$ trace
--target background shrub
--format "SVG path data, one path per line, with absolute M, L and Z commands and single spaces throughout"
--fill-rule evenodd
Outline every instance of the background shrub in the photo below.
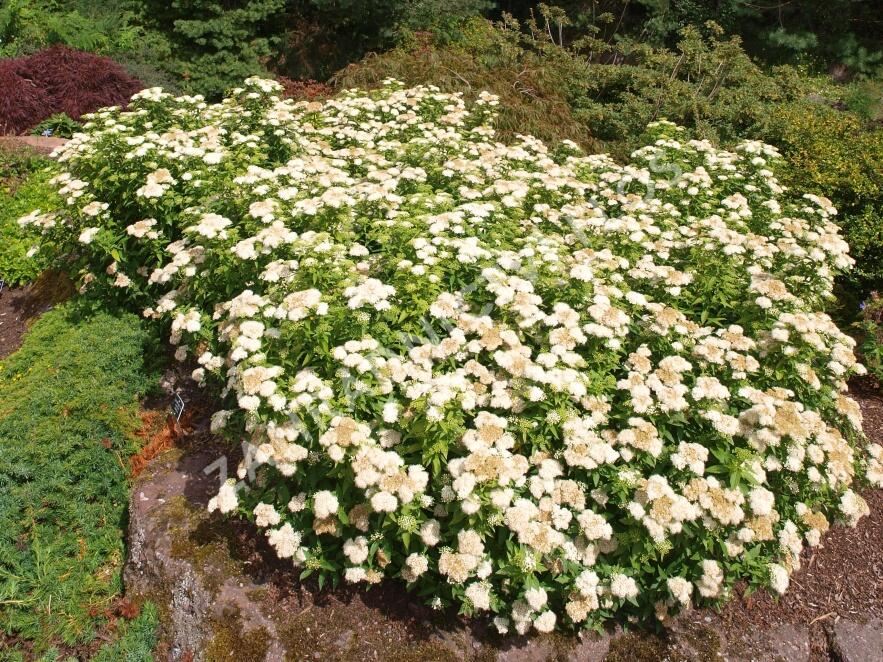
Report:
M 66 46 L 57 45 L 25 57 L 0 60 L 0 80 L 8 85 L 0 102 L 0 130 L 5 133 L 23 133 L 55 114 L 62 113 L 75 120 L 85 114 L 106 106 L 126 104 L 132 94 L 143 88 L 144 84 L 131 76 L 113 60 L 90 53 L 74 50 Z
M 282 97 L 300 100 L 309 100 L 322 99 L 327 98 L 333 95 L 334 91 L 329 85 L 313 80 L 295 80 L 285 77 L 279 77 L 278 81 L 282 86 Z
M 879 4 L 874 0 L 803 0 L 797 3 L 753 3 L 742 0 L 680 0 L 676 2 L 655 0 L 560 0 L 553 3 L 567 11 L 575 30 L 596 35 L 611 42 L 620 37 L 637 38 L 654 46 L 674 46 L 683 28 L 712 20 L 721 25 L 727 33 L 741 35 L 750 54 L 769 63 L 805 63 L 821 68 L 837 67 L 858 75 L 874 75 L 881 63 L 881 29 L 879 19 Z M 497 7 L 524 19 L 537 10 L 538 3 L 531 0 L 509 0 L 497 3 Z
M 48 116 L 47 109 L 51 107 L 51 99 L 46 91 L 19 74 L 17 60 L 0 60 L 0 88 L 4 92 L 0 97 L 0 134 L 18 134 L 26 131 L 44 118 Z
M 232 85 L 253 74 L 266 73 L 266 63 L 271 60 L 281 41 L 286 0 L 233 0 L 221 4 L 211 0 L 142 0 L 136 3 L 139 20 L 152 31 L 164 34 L 171 44 L 170 58 L 161 65 L 168 71 L 178 77 L 184 90 L 216 98 Z
M 787 161 L 782 176 L 788 185 L 829 197 L 838 209 L 838 222 L 843 228 L 853 256 L 857 263 L 850 280 L 861 292 L 883 288 L 883 127 L 866 128 L 859 118 L 818 103 L 802 102 L 775 106 L 769 109 L 769 119 L 761 133 L 764 138 L 780 148 Z
M 0 8 L 0 55 L 5 57 L 27 55 L 47 47 L 58 44 L 66 45 L 75 49 L 104 53 L 109 53 L 129 47 L 138 38 L 138 29 L 129 22 L 130 15 L 123 10 L 122 3 L 111 0 L 6 0 Z
M 144 84 L 131 76 L 113 60 L 60 45 L 56 45 L 20 60 L 17 68 L 18 74 L 32 81 L 49 95 L 50 104 L 45 117 L 61 112 L 76 120 L 85 114 L 106 106 L 117 105 L 125 106 L 132 94 L 144 88 Z
M 497 3 L 492 0 L 380 0 L 373 2 L 358 0 L 307 0 L 307 2 L 288 2 L 288 23 L 291 27 L 285 33 L 279 65 L 280 71 L 295 77 L 327 78 L 340 68 L 363 57 L 368 53 L 384 51 L 416 32 L 431 32 L 436 40 L 447 41 L 455 40 L 461 36 L 460 28 L 463 21 L 495 9 Z

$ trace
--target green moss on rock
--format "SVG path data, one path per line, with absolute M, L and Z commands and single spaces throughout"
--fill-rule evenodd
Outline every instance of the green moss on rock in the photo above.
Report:
M 270 637 L 268 631 L 263 627 L 256 628 L 249 630 L 244 630 L 240 613 L 237 612 L 221 621 L 215 621 L 213 629 L 214 637 L 206 646 L 204 653 L 206 662 L 264 662 L 269 649 Z

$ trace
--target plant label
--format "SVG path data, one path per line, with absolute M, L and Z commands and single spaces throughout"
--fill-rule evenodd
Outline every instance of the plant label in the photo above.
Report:
M 171 407 L 172 414 L 175 418 L 176 421 L 180 421 L 180 418 L 185 408 L 185 404 L 183 400 L 180 395 L 176 393 Z

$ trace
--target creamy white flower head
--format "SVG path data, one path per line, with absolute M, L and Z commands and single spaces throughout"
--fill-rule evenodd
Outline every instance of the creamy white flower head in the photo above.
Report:
M 317 491 L 313 496 L 313 512 L 316 517 L 320 519 L 324 519 L 332 515 L 336 514 L 339 507 L 339 502 L 337 496 L 333 493 L 327 490 Z
M 535 611 L 541 610 L 547 604 L 547 592 L 541 587 L 528 589 L 525 593 L 524 597 L 530 607 Z
M 254 508 L 255 524 L 260 527 L 276 526 L 280 521 L 280 516 L 272 504 L 264 503 L 260 503 Z
M 635 598 L 639 593 L 639 589 L 634 579 L 623 574 L 619 573 L 614 573 L 610 579 L 610 591 L 612 595 L 622 599 Z
M 538 615 L 533 622 L 534 627 L 538 632 L 545 633 L 551 632 L 554 630 L 557 618 L 554 612 L 550 610 L 547 610 Z
M 672 577 L 667 580 L 667 588 L 676 601 L 682 605 L 687 605 L 690 603 L 693 586 L 689 581 L 682 577 Z
M 423 524 L 420 530 L 420 535 L 423 543 L 429 547 L 433 547 L 439 543 L 440 539 L 440 533 L 441 529 L 440 524 L 437 520 L 430 519 Z
M 382 490 L 370 498 L 371 505 L 375 512 L 392 512 L 396 510 L 398 506 L 398 499 L 393 495 Z
M 217 510 L 223 514 L 229 513 L 236 509 L 238 505 L 238 500 L 235 481 L 229 479 L 221 487 L 217 495 L 210 499 L 208 505 L 208 511 L 211 512 Z
M 770 585 L 778 594 L 784 594 L 788 588 L 790 581 L 789 574 L 785 567 L 779 564 L 771 563 L 768 567 L 770 575 Z
M 343 546 L 343 553 L 352 565 L 358 565 L 364 562 L 367 558 L 369 553 L 368 542 L 364 536 L 359 536 L 354 539 L 348 539 Z
M 465 591 L 465 595 L 476 610 L 483 611 L 490 609 L 490 585 L 483 583 L 475 582 L 468 585 Z
M 274 547 L 276 552 L 279 557 L 284 559 L 293 557 L 299 548 L 302 537 L 300 533 L 295 531 L 290 523 L 285 523 L 282 527 L 268 531 L 267 534 L 268 542 Z
M 78 237 L 78 241 L 83 244 L 90 244 L 101 229 L 102 228 L 96 227 L 90 227 L 82 231 Z

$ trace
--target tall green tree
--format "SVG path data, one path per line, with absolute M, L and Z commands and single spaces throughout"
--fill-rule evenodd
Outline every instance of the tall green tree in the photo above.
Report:
M 165 33 L 172 43 L 171 58 L 164 65 L 167 69 L 181 77 L 184 89 L 213 98 L 219 97 L 227 88 L 252 75 L 265 73 L 267 64 L 277 52 L 284 32 L 287 0 L 134 0 L 133 4 L 139 12 L 140 20 L 149 27 Z

